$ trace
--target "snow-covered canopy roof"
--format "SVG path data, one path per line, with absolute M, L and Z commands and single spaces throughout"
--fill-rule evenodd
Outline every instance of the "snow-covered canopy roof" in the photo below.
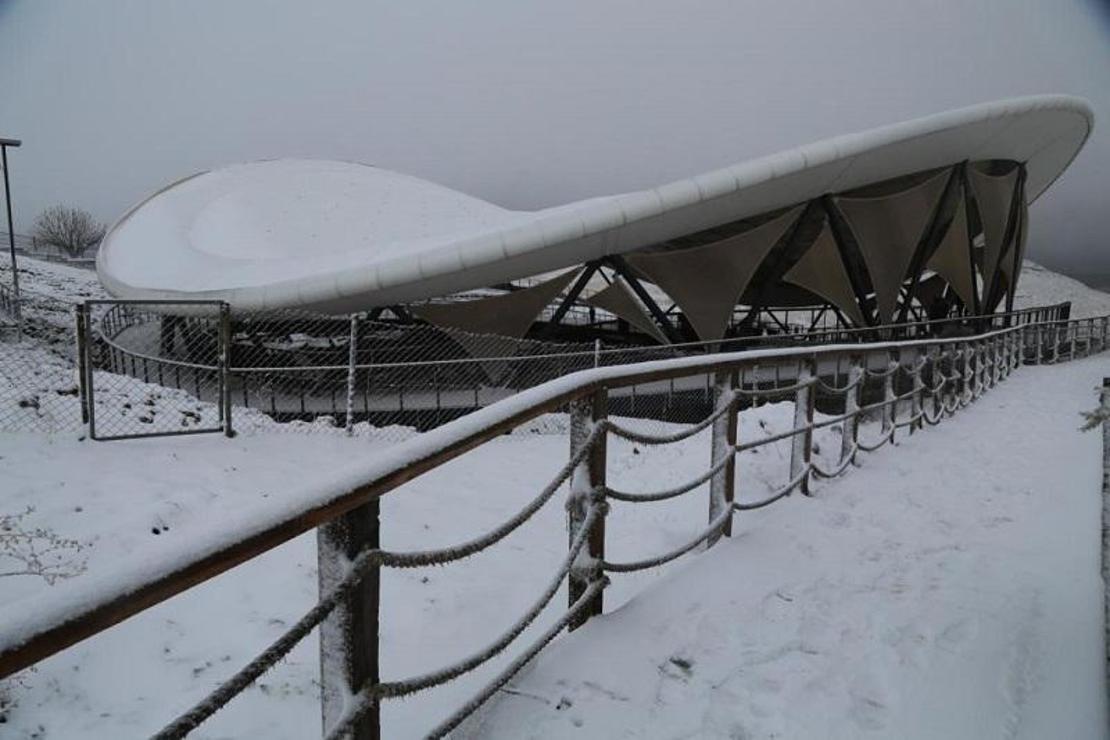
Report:
M 362 164 L 307 160 L 277 160 L 240 164 L 192 176 L 169 185 L 132 208 L 108 231 L 98 255 L 98 275 L 109 292 L 121 298 L 226 300 L 239 310 L 298 308 L 336 313 L 428 299 L 570 267 L 609 255 L 628 253 L 736 221 L 905 175 L 972 161 L 1006 160 L 1025 164 L 1025 201 L 1032 202 L 1060 175 L 1083 146 L 1094 118 L 1084 100 L 1066 96 L 1035 96 L 983 104 L 824 141 L 734 165 L 647 190 L 591 199 L 534 212 L 512 211 L 420 179 Z

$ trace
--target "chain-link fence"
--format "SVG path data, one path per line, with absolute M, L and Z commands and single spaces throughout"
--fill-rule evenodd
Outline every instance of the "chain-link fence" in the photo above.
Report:
M 0 429 L 55 431 L 89 429 L 95 439 L 206 432 L 303 431 L 341 433 L 397 440 L 434 427 L 544 382 L 584 369 L 653 361 L 701 353 L 840 342 L 855 342 L 968 334 L 1003 325 L 1066 318 L 1067 305 L 997 316 L 876 328 L 787 333 L 672 345 L 549 342 L 470 333 L 413 322 L 372 320 L 362 315 L 328 316 L 289 312 L 237 313 L 220 303 L 199 301 L 155 302 L 89 300 L 78 306 L 56 296 L 24 292 L 18 304 L 9 293 L 0 292 L 0 313 L 12 327 L 0 347 L 0 368 L 5 384 L 0 393 Z M 694 376 L 621 388 L 609 401 L 612 415 L 635 420 L 638 429 L 659 432 L 670 425 L 697 423 L 713 407 L 713 378 Z M 793 381 L 771 363 L 758 374 L 758 387 L 780 387 Z M 566 420 L 553 417 L 532 422 L 535 431 L 563 432 Z
M 80 397 L 75 370 L 76 349 L 71 308 L 50 296 L 22 290 L 18 298 L 8 286 L 0 286 L 0 431 L 27 431 L 44 432 L 75 431 L 81 428 Z

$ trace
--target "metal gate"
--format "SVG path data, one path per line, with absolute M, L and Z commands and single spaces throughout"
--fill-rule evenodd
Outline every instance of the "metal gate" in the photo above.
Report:
M 228 304 L 215 301 L 162 301 L 90 300 L 79 306 L 77 318 L 78 370 L 82 415 L 93 440 L 112 440 L 215 432 L 232 433 L 228 385 L 228 353 L 230 330 Z

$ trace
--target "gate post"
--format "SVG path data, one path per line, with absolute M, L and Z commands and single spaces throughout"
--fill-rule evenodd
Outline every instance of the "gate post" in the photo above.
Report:
M 845 415 L 844 426 L 842 430 L 842 441 L 840 459 L 841 463 L 850 456 L 854 456 L 855 448 L 858 438 L 858 420 L 863 378 L 862 360 L 860 355 L 852 355 L 848 379 L 849 388 L 846 393 L 844 415 Z
M 723 403 L 729 403 L 729 410 L 716 419 L 712 426 L 711 455 L 711 467 L 715 467 L 725 459 L 724 467 L 713 476 L 710 483 L 709 510 L 709 522 L 715 521 L 721 514 L 723 510 L 733 505 L 735 488 L 735 466 L 738 416 L 737 405 L 738 400 L 734 393 L 738 385 L 736 371 L 721 371 L 716 374 L 714 386 L 715 413 L 720 411 Z M 721 536 L 732 536 L 731 516 L 719 532 L 713 534 L 707 539 L 706 548 L 712 547 Z
M 805 432 L 793 434 L 791 440 L 790 476 L 792 481 L 801 476 L 800 491 L 805 495 L 809 495 L 809 471 L 812 449 L 812 429 L 808 428 L 812 423 L 814 412 L 814 396 L 815 362 L 812 358 L 800 361 L 797 377 L 798 388 L 796 392 L 793 428 L 796 431 L 805 427 Z
M 343 717 L 351 696 L 379 681 L 379 628 L 380 566 L 375 565 L 319 626 L 322 721 L 324 734 Z M 379 499 L 375 499 L 317 528 L 319 594 L 321 599 L 342 581 L 351 562 L 366 549 L 375 549 L 380 546 Z M 380 704 L 376 702 L 348 736 L 352 740 L 380 740 Z
M 600 432 L 592 442 L 592 448 L 571 474 L 567 507 L 569 543 L 573 543 L 585 522 L 589 508 L 596 497 L 601 499 L 601 516 L 596 517 L 585 545 L 576 558 L 568 578 L 568 606 L 574 604 L 593 582 L 603 577 L 601 566 L 605 549 L 604 488 L 606 480 L 606 464 L 607 432 Z M 597 425 L 607 417 L 607 390 L 602 388 L 587 396 L 570 403 L 570 452 L 572 457 L 578 454 L 583 446 L 588 443 Z M 590 618 L 603 613 L 603 591 L 599 591 L 587 607 L 568 624 L 568 631 L 579 628 Z
M 228 303 L 221 303 L 219 308 L 218 355 L 219 395 L 219 417 L 225 436 L 230 437 L 234 436 L 231 414 L 231 397 L 230 378 L 231 344 L 230 308 Z
M 89 407 L 90 409 L 88 362 L 88 320 L 89 314 L 87 302 L 83 302 L 75 307 L 77 356 L 78 363 L 77 370 L 80 407 L 82 424 L 87 426 L 89 422 Z

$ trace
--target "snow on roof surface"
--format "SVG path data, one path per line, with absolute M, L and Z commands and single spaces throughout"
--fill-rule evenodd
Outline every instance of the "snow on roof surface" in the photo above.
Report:
M 108 291 L 122 298 L 206 298 L 226 300 L 239 309 L 300 308 L 340 312 L 429 298 L 568 267 L 609 254 L 619 254 L 727 222 L 905 174 L 968 160 L 1011 159 L 1027 164 L 1026 194 L 1031 202 L 1059 176 L 1082 147 L 1094 120 L 1087 102 L 1070 96 L 1035 96 L 983 104 L 824 141 L 642 191 L 586 200 L 535 212 L 511 211 L 426 181 L 366 165 L 308 160 L 277 160 L 236 165 L 187 178 L 160 191 L 128 212 L 106 235 L 98 257 L 98 274 Z

